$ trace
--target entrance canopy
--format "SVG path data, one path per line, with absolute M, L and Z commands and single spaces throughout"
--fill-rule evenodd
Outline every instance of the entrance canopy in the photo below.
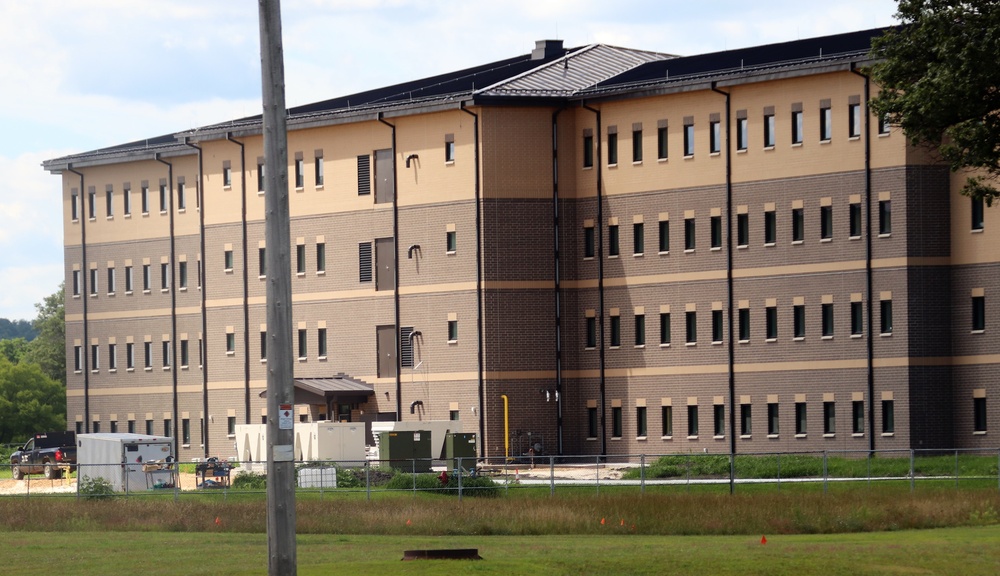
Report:
M 330 407 L 336 404 L 364 404 L 374 393 L 374 386 L 365 382 L 351 377 L 342 373 L 333 376 L 324 378 L 298 378 L 294 379 L 295 393 L 295 404 L 323 405 Z M 261 393 L 260 397 L 266 397 L 266 390 Z

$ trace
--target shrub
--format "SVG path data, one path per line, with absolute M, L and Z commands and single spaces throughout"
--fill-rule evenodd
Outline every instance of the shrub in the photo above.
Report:
M 449 476 L 447 484 L 443 486 L 438 475 L 433 473 L 427 474 L 401 474 L 396 475 L 387 483 L 385 487 L 392 490 L 413 490 L 424 491 L 458 496 L 458 478 L 453 475 Z M 500 489 L 490 477 L 469 477 L 463 476 L 462 481 L 462 496 L 493 497 L 500 495 Z
M 79 482 L 79 494 L 86 499 L 91 499 L 114 498 L 116 494 L 110 482 L 104 478 L 100 477 L 86 477 Z
M 266 490 L 267 482 L 266 475 L 253 473 L 246 471 L 240 471 L 232 481 L 231 488 L 242 490 Z

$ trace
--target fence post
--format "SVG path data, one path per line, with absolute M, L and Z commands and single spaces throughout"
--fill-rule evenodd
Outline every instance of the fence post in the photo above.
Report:
M 457 470 L 456 470 L 458 486 L 458 499 L 460 503 L 462 500 L 462 469 L 463 471 L 462 462 L 462 457 L 457 457 Z
M 781 470 L 780 465 L 781 453 L 777 453 L 777 491 L 780 492 L 781 476 Z
M 733 494 L 735 491 L 735 454 L 730 451 L 729 459 L 730 463 L 729 470 L 729 480 L 730 494 Z
M 957 448 L 955 451 L 955 486 L 957 490 L 959 483 L 959 451 Z
M 690 493 L 691 479 L 691 455 L 689 451 L 686 460 L 686 491 Z
M 870 488 L 872 478 L 871 471 L 871 463 L 873 458 L 875 454 L 874 451 L 869 451 L 866 459 L 867 463 L 867 483 Z
M 595 457 L 595 468 L 596 486 L 596 490 L 598 496 L 600 493 L 600 457 L 599 455 Z
M 415 496 L 417 492 L 416 473 L 416 456 L 411 461 L 411 475 L 412 481 L 413 495 Z
M 641 453 L 640 458 L 640 493 L 644 495 L 645 481 L 645 455 Z
M 369 502 L 371 499 L 371 493 L 370 470 L 370 462 L 366 460 L 364 464 L 365 472 L 366 496 L 366 498 Z
M 915 450 L 911 448 L 910 451 L 910 483 L 911 493 L 915 491 L 915 477 L 914 473 L 915 467 Z
M 827 457 L 828 455 L 826 449 L 823 452 L 823 468 L 824 490 L 825 495 L 828 491 L 828 462 Z
M 550 455 L 549 457 L 550 479 L 550 496 L 554 496 L 555 492 L 554 467 L 554 456 Z

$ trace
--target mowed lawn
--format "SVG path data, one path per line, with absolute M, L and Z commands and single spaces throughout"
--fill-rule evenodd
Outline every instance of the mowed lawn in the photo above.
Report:
M 811 535 L 669 536 L 631 535 L 626 527 L 609 523 L 607 535 L 545 536 L 385 536 L 306 534 L 297 536 L 298 574 L 530 574 L 771 575 L 844 575 L 909 574 L 987 576 L 1000 575 L 1000 526 L 969 527 L 891 532 Z M 5 565 L 17 572 L 117 575 L 258 575 L 267 573 L 267 538 L 260 533 L 203 532 L 4 532 L 3 555 Z M 483 560 L 436 560 L 400 561 L 406 549 L 477 548 Z

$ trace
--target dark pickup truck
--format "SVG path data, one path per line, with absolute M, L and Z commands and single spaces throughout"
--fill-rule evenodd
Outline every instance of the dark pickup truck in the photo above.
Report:
M 13 480 L 19 480 L 29 474 L 43 474 L 48 479 L 56 479 L 61 477 L 64 467 L 73 470 L 76 465 L 76 440 L 74 432 L 50 432 L 36 435 L 21 448 L 11 455 L 11 468 Z

